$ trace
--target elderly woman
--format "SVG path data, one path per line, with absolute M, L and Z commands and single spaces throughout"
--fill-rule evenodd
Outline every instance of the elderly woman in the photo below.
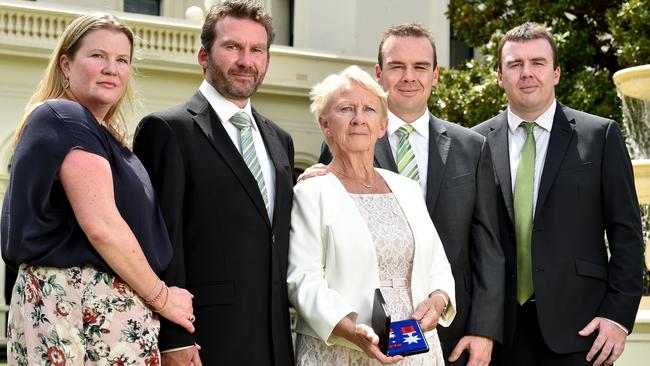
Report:
M 333 156 L 327 174 L 307 179 L 295 186 L 290 246 L 288 280 L 290 300 L 298 312 L 296 355 L 297 365 L 369 365 L 377 362 L 392 363 L 402 360 L 402 356 L 388 357 L 379 351 L 377 337 L 370 327 L 374 289 L 380 287 L 394 320 L 415 318 L 425 332 L 431 349 L 429 353 L 404 358 L 403 365 L 444 365 L 435 324 L 449 325 L 455 314 L 453 277 L 440 240 L 428 214 L 417 183 L 405 177 L 372 166 L 376 140 L 384 135 L 387 125 L 387 105 L 385 93 L 369 75 L 354 65 L 339 74 L 331 75 L 313 88 L 311 106 Z
M 171 245 L 146 170 L 126 146 L 120 107 L 131 102 L 130 85 L 131 60 L 133 53 L 133 33 L 118 19 L 106 13 L 80 16 L 67 27 L 53 53 L 43 79 L 26 108 L 26 114 L 17 130 L 9 184 L 2 209 L 2 255 L 4 260 L 19 269 L 10 304 L 8 323 L 8 363 L 14 365 L 65 365 L 100 364 L 159 365 L 160 359 L 157 344 L 159 321 L 154 311 L 193 332 L 192 295 L 185 290 L 166 286 L 155 273 L 165 269 L 171 257 Z

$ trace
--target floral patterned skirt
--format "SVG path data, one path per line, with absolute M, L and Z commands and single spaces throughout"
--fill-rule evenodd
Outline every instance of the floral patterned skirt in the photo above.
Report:
M 118 278 L 89 266 L 61 268 L 30 266 L 24 264 L 20 267 L 10 303 L 7 334 L 8 364 L 21 366 L 108 365 L 139 365 L 156 366 L 160 364 L 160 356 L 157 344 L 159 320 L 132 289 Z

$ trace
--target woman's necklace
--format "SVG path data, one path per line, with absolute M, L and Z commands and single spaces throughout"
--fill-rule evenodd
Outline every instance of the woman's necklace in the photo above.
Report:
M 352 181 L 361 185 L 367 189 L 371 189 L 374 188 L 374 183 L 375 185 L 377 178 L 376 173 L 373 169 L 373 179 L 371 184 L 366 184 L 363 182 L 357 179 L 347 175 L 337 170 L 330 166 L 329 165 L 329 169 L 330 169 L 335 173 L 343 178 L 346 178 L 352 180 Z

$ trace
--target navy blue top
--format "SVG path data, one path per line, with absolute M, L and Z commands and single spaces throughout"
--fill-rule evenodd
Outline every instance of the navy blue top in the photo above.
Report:
M 9 183 L 3 202 L 1 222 L 2 258 L 11 265 L 26 264 L 59 267 L 67 267 L 90 264 L 110 273 L 114 273 L 93 247 L 79 225 L 57 174 L 66 155 L 73 149 L 80 149 L 105 158 L 111 166 L 115 201 L 118 210 L 135 235 L 151 267 L 157 272 L 166 269 L 172 254 L 171 244 L 147 172 L 135 155 L 99 124 L 91 113 L 78 103 L 64 100 L 52 100 L 36 108 L 30 116 L 14 152 Z

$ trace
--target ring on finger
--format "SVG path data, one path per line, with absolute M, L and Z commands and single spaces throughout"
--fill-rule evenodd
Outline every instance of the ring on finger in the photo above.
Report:
M 193 314 L 189 316 L 188 315 L 187 320 L 188 320 L 193 323 L 194 323 L 196 319 L 194 315 Z

